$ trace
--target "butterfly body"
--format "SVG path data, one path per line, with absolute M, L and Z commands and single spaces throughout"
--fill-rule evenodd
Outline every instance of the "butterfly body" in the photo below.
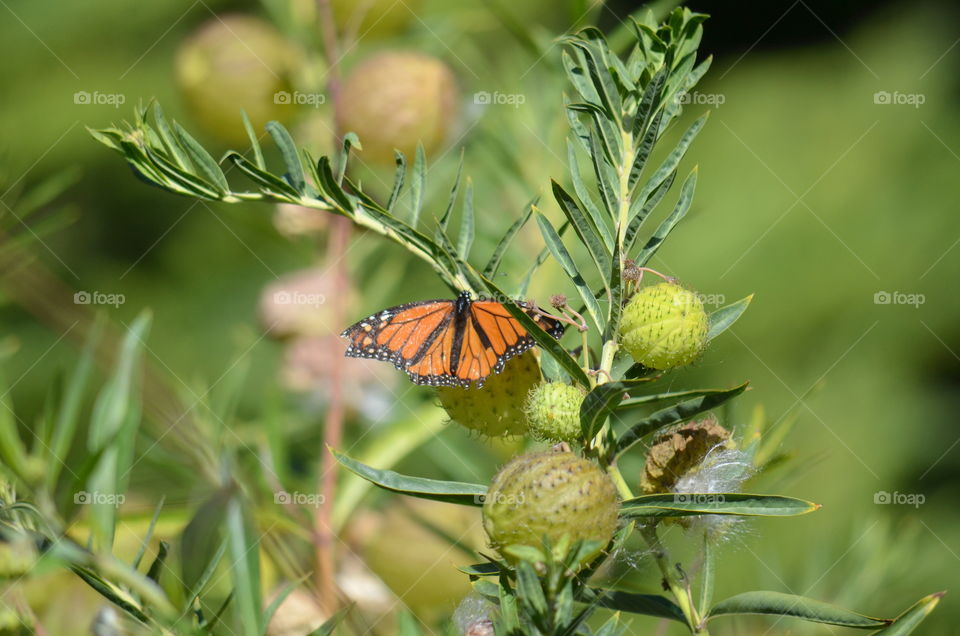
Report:
M 479 387 L 491 373 L 499 373 L 507 360 L 533 347 L 536 342 L 500 302 L 473 299 L 464 291 L 454 300 L 443 299 L 414 302 L 382 310 L 346 329 L 340 336 L 351 339 L 345 356 L 388 361 L 407 373 L 413 383 L 439 386 L 468 386 L 475 381 Z M 563 326 L 560 321 L 535 309 L 527 303 L 517 302 L 541 327 L 557 338 L 563 333 Z

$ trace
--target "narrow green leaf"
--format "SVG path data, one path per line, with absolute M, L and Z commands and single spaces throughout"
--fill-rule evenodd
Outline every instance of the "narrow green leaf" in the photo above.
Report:
M 178 123 L 174 122 L 174 129 L 181 145 L 186 151 L 192 161 L 206 178 L 219 189 L 221 194 L 230 193 L 230 188 L 223 171 L 208 151 Z
M 608 609 L 678 621 L 684 623 L 686 622 L 682 610 L 672 601 L 662 596 L 632 593 L 623 591 L 591 588 L 590 591 L 597 595 L 591 602 Z
M 499 565 L 493 562 L 484 562 L 486 563 L 475 564 L 467 566 L 458 567 L 457 570 L 474 577 L 499 575 L 501 571 Z
M 342 143 L 342 147 L 337 167 L 336 183 L 341 184 L 348 165 L 351 148 L 356 148 L 362 151 L 362 146 L 359 139 L 356 134 L 352 132 L 348 132 L 343 138 Z
M 660 185 L 678 166 L 692 142 L 703 127 L 709 115 L 709 111 L 692 123 L 673 150 L 664 160 L 657 170 L 644 185 L 639 196 L 640 199 L 644 199 Z
M 412 208 L 410 226 L 416 228 L 418 224 L 419 219 L 424 203 L 425 198 L 426 168 L 426 162 L 424 149 L 422 143 L 418 142 L 413 169 L 413 179 L 411 187 L 412 203 Z
M 577 58 L 576 62 L 567 51 L 564 51 L 561 56 L 562 63 L 569 80 L 581 97 L 585 102 L 599 106 L 602 103 L 600 97 L 586 70 L 586 61 L 582 52 L 578 49 L 574 49 L 574 54 Z
M 234 151 L 228 151 L 224 158 L 230 161 L 260 187 L 262 191 L 269 195 L 289 201 L 298 201 L 301 194 L 285 180 L 256 166 L 240 154 Z
M 624 248 L 627 254 L 632 251 L 643 223 L 662 200 L 671 188 L 676 178 L 676 172 L 674 172 L 644 201 L 635 198 L 631 203 L 629 216 L 630 220 L 624 239 Z
M 621 454 L 645 436 L 664 427 L 681 423 L 699 414 L 717 407 L 740 394 L 747 389 L 748 382 L 731 389 L 692 398 L 670 407 L 658 411 L 630 427 L 627 431 L 620 436 L 617 442 L 617 455 Z
M 593 27 L 588 27 L 572 38 L 567 38 L 566 42 L 582 51 L 585 55 L 586 69 L 599 97 L 601 105 L 606 109 L 610 119 L 617 121 L 621 116 L 621 99 L 615 83 L 607 65 L 604 50 L 606 45 L 601 32 Z
M 52 490 L 59 476 L 70 448 L 75 442 L 75 436 L 81 405 L 92 374 L 95 353 L 99 343 L 105 321 L 103 315 L 99 315 L 89 333 L 81 356 L 69 378 L 64 390 L 63 400 L 59 408 L 49 448 L 47 467 L 47 486 Z
M 469 260 L 469 255 L 473 244 L 475 232 L 475 223 L 473 203 L 473 186 L 472 181 L 469 176 L 466 181 L 463 205 L 463 211 L 457 245 L 457 253 L 464 261 Z
M 590 140 L 589 153 L 603 204 L 607 211 L 610 218 L 617 218 L 619 210 L 618 189 L 619 185 L 618 180 L 611 166 L 605 161 L 605 157 L 600 148 L 600 143 L 598 135 L 595 131 L 591 129 L 589 138 Z
M 887 627 L 874 633 L 885 636 L 905 636 L 912 633 L 919 625 L 936 607 L 946 592 L 939 592 L 924 597 L 895 619 L 894 623 Z
M 586 248 L 597 268 L 599 274 L 607 286 L 607 278 L 611 265 L 611 252 L 601 236 L 594 219 L 589 218 L 580 208 L 571 196 L 556 181 L 551 180 L 553 193 L 556 201 Z
M 240 110 L 245 130 L 249 139 L 251 148 L 254 154 L 254 165 L 261 170 L 266 170 L 266 166 L 258 136 L 248 116 L 244 110 Z
M 622 636 L 625 632 L 628 626 L 620 625 L 620 617 L 619 613 L 614 613 L 597 631 L 595 636 Z
M 646 395 L 640 395 L 622 402 L 615 408 L 614 412 L 621 417 L 625 414 L 633 410 L 646 407 L 651 404 L 663 401 L 692 399 L 692 398 L 722 394 L 727 393 L 727 389 L 698 389 L 694 390 L 689 390 L 672 392 L 668 392 Z M 649 386 L 649 379 L 647 379 L 647 384 L 638 384 L 636 392 L 641 391 L 644 386 Z
M 461 150 L 459 163 L 453 185 L 451 189 L 446 208 L 439 220 L 439 226 L 442 232 L 446 232 L 448 227 L 450 218 L 453 210 L 456 204 L 460 186 L 464 161 L 464 152 Z
M 152 538 L 155 528 L 157 522 L 165 501 L 165 496 L 162 496 L 155 509 L 147 530 L 137 554 L 132 563 L 132 569 L 138 569 Z
M 712 340 L 725 331 L 735 323 L 746 310 L 752 300 L 753 295 L 751 295 L 731 304 L 720 308 L 714 311 L 709 314 L 709 328 L 707 336 L 708 341 Z
M 604 323 L 599 305 L 592 291 L 578 270 L 574 261 L 562 241 L 559 235 L 547 218 L 542 214 L 538 212 L 536 218 L 545 242 L 552 255 L 559 263 L 578 291 L 586 306 L 587 310 L 599 332 L 604 332 Z
M 620 518 L 629 519 L 695 516 L 706 514 L 745 516 L 795 516 L 809 513 L 818 510 L 820 505 L 794 498 L 774 495 L 761 495 L 741 493 L 658 493 L 636 497 L 621 502 Z
M 222 196 L 221 191 L 214 185 L 197 175 L 180 169 L 169 160 L 153 149 L 145 147 L 144 152 L 152 170 L 159 174 L 162 180 L 160 185 L 168 189 L 173 189 L 179 193 L 211 200 L 219 200 Z
M 539 200 L 539 196 L 537 196 L 527 205 L 522 216 L 512 224 L 501 238 L 483 271 L 483 276 L 489 278 L 493 278 L 497 273 L 504 254 L 514 238 L 531 217 L 534 209 Z
M 681 188 L 680 195 L 673 211 L 660 225 L 638 254 L 635 260 L 638 267 L 645 266 L 655 254 L 668 235 L 686 214 L 691 206 L 697 178 L 697 169 L 695 168 L 687 178 Z
M 337 461 L 347 469 L 383 489 L 425 499 L 441 501 L 463 505 L 482 506 L 487 487 L 483 485 L 449 481 L 442 481 L 403 475 L 389 470 L 379 470 L 366 465 L 332 449 L 330 449 Z
M 353 606 L 351 605 L 340 610 L 318 628 L 312 632 L 309 636 L 331 636 L 334 632 L 334 631 L 346 617 L 348 612 Z
M 715 542 L 709 530 L 703 531 L 703 565 L 701 573 L 700 599 L 699 608 L 702 613 L 706 613 L 712 604 L 715 578 L 716 552 Z
M 302 194 L 305 190 L 305 174 L 298 150 L 290 134 L 282 124 L 276 121 L 271 121 L 266 124 L 267 130 L 280 150 L 286 169 L 285 178 L 298 194 Z
M 395 158 L 396 170 L 392 189 L 386 206 L 386 210 L 392 213 L 402 191 L 404 183 L 406 171 L 406 162 L 404 154 L 399 151 L 395 151 Z
M 533 615 L 535 620 L 547 616 L 548 606 L 539 579 L 530 561 L 522 560 L 516 566 L 517 584 L 517 595 L 521 603 L 527 606 L 529 613 Z
M 222 555 L 227 543 L 222 540 L 222 529 L 228 501 L 231 493 L 228 489 L 224 488 L 213 493 L 198 509 L 184 529 L 180 536 L 181 576 L 188 607 L 192 601 L 202 590 L 216 566 L 216 556 L 218 552 Z M 204 575 L 210 573 L 204 581 Z
M 194 167 L 187 152 L 182 148 L 179 141 L 174 135 L 159 103 L 154 103 L 153 110 L 157 130 L 165 148 L 175 164 L 182 170 L 193 173 Z
M 307 574 L 294 581 L 289 581 L 274 598 L 264 611 L 263 623 L 268 626 L 276 612 L 282 604 L 296 588 L 312 575 Z
M 146 578 L 156 583 L 159 581 L 159 577 L 169 551 L 169 544 L 165 541 L 161 540 L 158 545 L 158 552 L 156 557 L 147 571 Z
M 593 200 L 592 196 L 583 179 L 575 153 L 574 145 L 568 138 L 567 143 L 567 158 L 569 171 L 576 196 L 582 206 L 603 238 L 605 244 L 611 251 L 615 243 L 612 232 L 608 224 L 611 218 L 608 214 L 603 214 Z
M 319 180 L 318 186 L 324 194 L 338 206 L 343 213 L 350 215 L 356 206 L 354 202 L 337 181 L 334 175 L 330 162 L 329 157 L 324 156 L 319 159 L 317 166 L 317 172 Z
M 874 628 L 887 626 L 891 621 L 866 616 L 816 600 L 790 594 L 770 591 L 755 591 L 740 594 L 720 602 L 711 609 L 708 615 L 708 619 L 726 615 L 757 614 L 794 617 L 814 622 L 856 628 Z
M 225 522 L 229 546 L 231 579 L 237 600 L 234 605 L 241 627 L 241 633 L 251 636 L 262 636 L 264 629 L 260 591 L 261 587 L 259 568 L 259 538 L 255 531 L 250 516 L 240 498 L 234 494 L 228 501 Z
M 656 143 L 660 137 L 661 128 L 664 111 L 660 110 L 656 114 L 643 136 L 632 159 L 631 169 L 628 178 L 628 187 L 630 192 L 634 192 L 636 186 L 646 166 L 648 160 Z

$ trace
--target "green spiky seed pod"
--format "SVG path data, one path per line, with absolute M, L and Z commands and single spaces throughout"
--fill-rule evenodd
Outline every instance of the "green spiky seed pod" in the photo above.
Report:
M 500 373 L 491 375 L 481 388 L 472 387 L 466 388 L 454 386 L 437 388 L 441 404 L 451 419 L 468 428 L 490 437 L 500 437 L 526 434 L 528 429 L 524 408 L 524 403 L 528 394 L 541 380 L 540 368 L 534 353 L 530 350 L 508 362 Z
M 620 343 L 637 362 L 654 369 L 665 370 L 689 364 L 700 355 L 707 343 L 708 318 L 702 302 L 697 294 L 675 283 L 666 282 L 646 287 L 633 296 L 624 308 L 620 331 Z
M 546 537 L 554 547 L 566 536 L 570 541 L 593 540 L 604 546 L 610 541 L 617 527 L 618 501 L 616 488 L 609 476 L 597 464 L 566 451 L 553 450 L 518 456 L 501 469 L 492 482 L 483 505 L 483 522 L 492 546 L 498 549 L 510 562 L 515 559 L 503 550 L 510 545 L 523 545 L 541 548 Z
M 540 440 L 572 442 L 579 440 L 581 431 L 580 420 L 580 408 L 585 395 L 579 388 L 560 382 L 546 382 L 538 385 L 530 392 L 527 398 L 525 409 L 530 430 Z

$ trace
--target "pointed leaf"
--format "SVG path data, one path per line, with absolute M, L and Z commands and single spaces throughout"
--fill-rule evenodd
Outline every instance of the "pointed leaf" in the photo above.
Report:
M 696 184 L 697 170 L 696 167 L 686 179 L 681 189 L 679 198 L 672 212 L 661 224 L 638 254 L 635 260 L 638 267 L 644 267 L 655 254 L 665 239 L 681 219 L 685 216 L 691 205 Z
M 552 255 L 559 263 L 578 291 L 598 331 L 602 332 L 604 327 L 600 307 L 592 291 L 579 272 L 573 259 L 567 250 L 559 235 L 547 218 L 542 214 L 538 212 L 536 218 L 545 242 Z
M 266 166 L 258 136 L 248 116 L 244 110 L 240 110 L 245 130 L 248 136 L 252 150 L 254 154 L 254 165 L 261 170 L 265 170 Z
M 891 626 L 874 633 L 886 636 L 905 636 L 912 633 L 927 616 L 935 609 L 945 592 L 939 592 L 925 597 L 921 599 L 902 614 L 896 618 L 895 622 Z
M 413 167 L 413 179 L 411 187 L 412 203 L 412 211 L 411 215 L 410 226 L 416 228 L 424 202 L 425 195 L 426 167 L 426 162 L 424 149 L 421 143 L 418 143 L 415 155 L 415 159 Z
M 587 217 L 571 196 L 555 181 L 551 180 L 554 197 L 561 209 L 579 237 L 593 260 L 601 277 L 605 282 L 611 266 L 611 256 L 609 248 L 601 236 L 596 224 L 596 220 Z M 575 164 L 572 169 L 576 168 Z
M 388 470 L 379 470 L 366 465 L 332 449 L 330 449 L 337 461 L 350 471 L 384 489 L 420 498 L 441 501 L 463 505 L 482 506 L 487 487 L 483 485 L 460 482 L 435 480 L 404 475 Z
M 709 328 L 707 336 L 708 341 L 712 340 L 722 333 L 734 324 L 746 310 L 752 300 L 753 294 L 736 302 L 717 309 L 709 314 Z
M 795 516 L 809 513 L 818 510 L 820 505 L 791 497 L 737 493 L 658 493 L 636 497 L 622 501 L 620 514 L 621 518 L 629 519 L 695 516 L 706 514 L 746 516 Z
M 280 150 L 286 169 L 285 178 L 298 194 L 302 194 L 306 188 L 305 175 L 300 156 L 294 141 L 285 127 L 277 121 L 271 121 L 266 124 L 267 130 Z
M 203 176 L 207 178 L 211 183 L 217 187 L 221 194 L 226 194 L 231 190 L 223 171 L 214 159 L 199 142 L 195 139 L 179 124 L 174 121 L 174 129 L 181 145 L 186 151 Z
M 497 274 L 503 255 L 514 238 L 530 218 L 540 197 L 536 197 L 526 206 L 524 214 L 512 224 L 501 238 L 483 271 L 483 275 L 488 278 L 492 278 Z
M 466 181 L 463 205 L 463 212 L 457 246 L 457 253 L 459 257 L 465 260 L 469 260 L 469 255 L 473 244 L 475 232 L 475 224 L 473 204 L 473 187 L 472 180 L 468 177 Z
M 683 422 L 699 414 L 717 407 L 740 394 L 747 389 L 748 382 L 731 389 L 692 398 L 671 407 L 658 411 L 630 427 L 627 431 L 620 436 L 617 442 L 617 455 L 621 454 L 646 435 L 665 427 Z
M 754 591 L 740 594 L 720 602 L 711 609 L 708 615 L 708 619 L 726 615 L 761 614 L 779 616 L 790 616 L 814 622 L 856 628 L 874 628 L 887 626 L 891 621 L 866 616 L 816 600 L 790 594 L 768 591 Z
M 406 162 L 404 154 L 399 151 L 395 151 L 395 158 L 396 170 L 392 190 L 386 206 L 386 210 L 392 213 L 401 193 L 404 184 L 406 169 Z

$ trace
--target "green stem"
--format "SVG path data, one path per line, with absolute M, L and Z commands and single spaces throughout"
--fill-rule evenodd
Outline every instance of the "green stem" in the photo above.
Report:
M 677 604 L 683 613 L 691 632 L 697 634 L 707 635 L 708 631 L 693 601 L 689 584 L 681 580 L 665 546 L 661 542 L 655 525 L 640 526 L 640 532 L 653 552 L 654 558 L 663 577 L 664 582 L 673 595 Z

